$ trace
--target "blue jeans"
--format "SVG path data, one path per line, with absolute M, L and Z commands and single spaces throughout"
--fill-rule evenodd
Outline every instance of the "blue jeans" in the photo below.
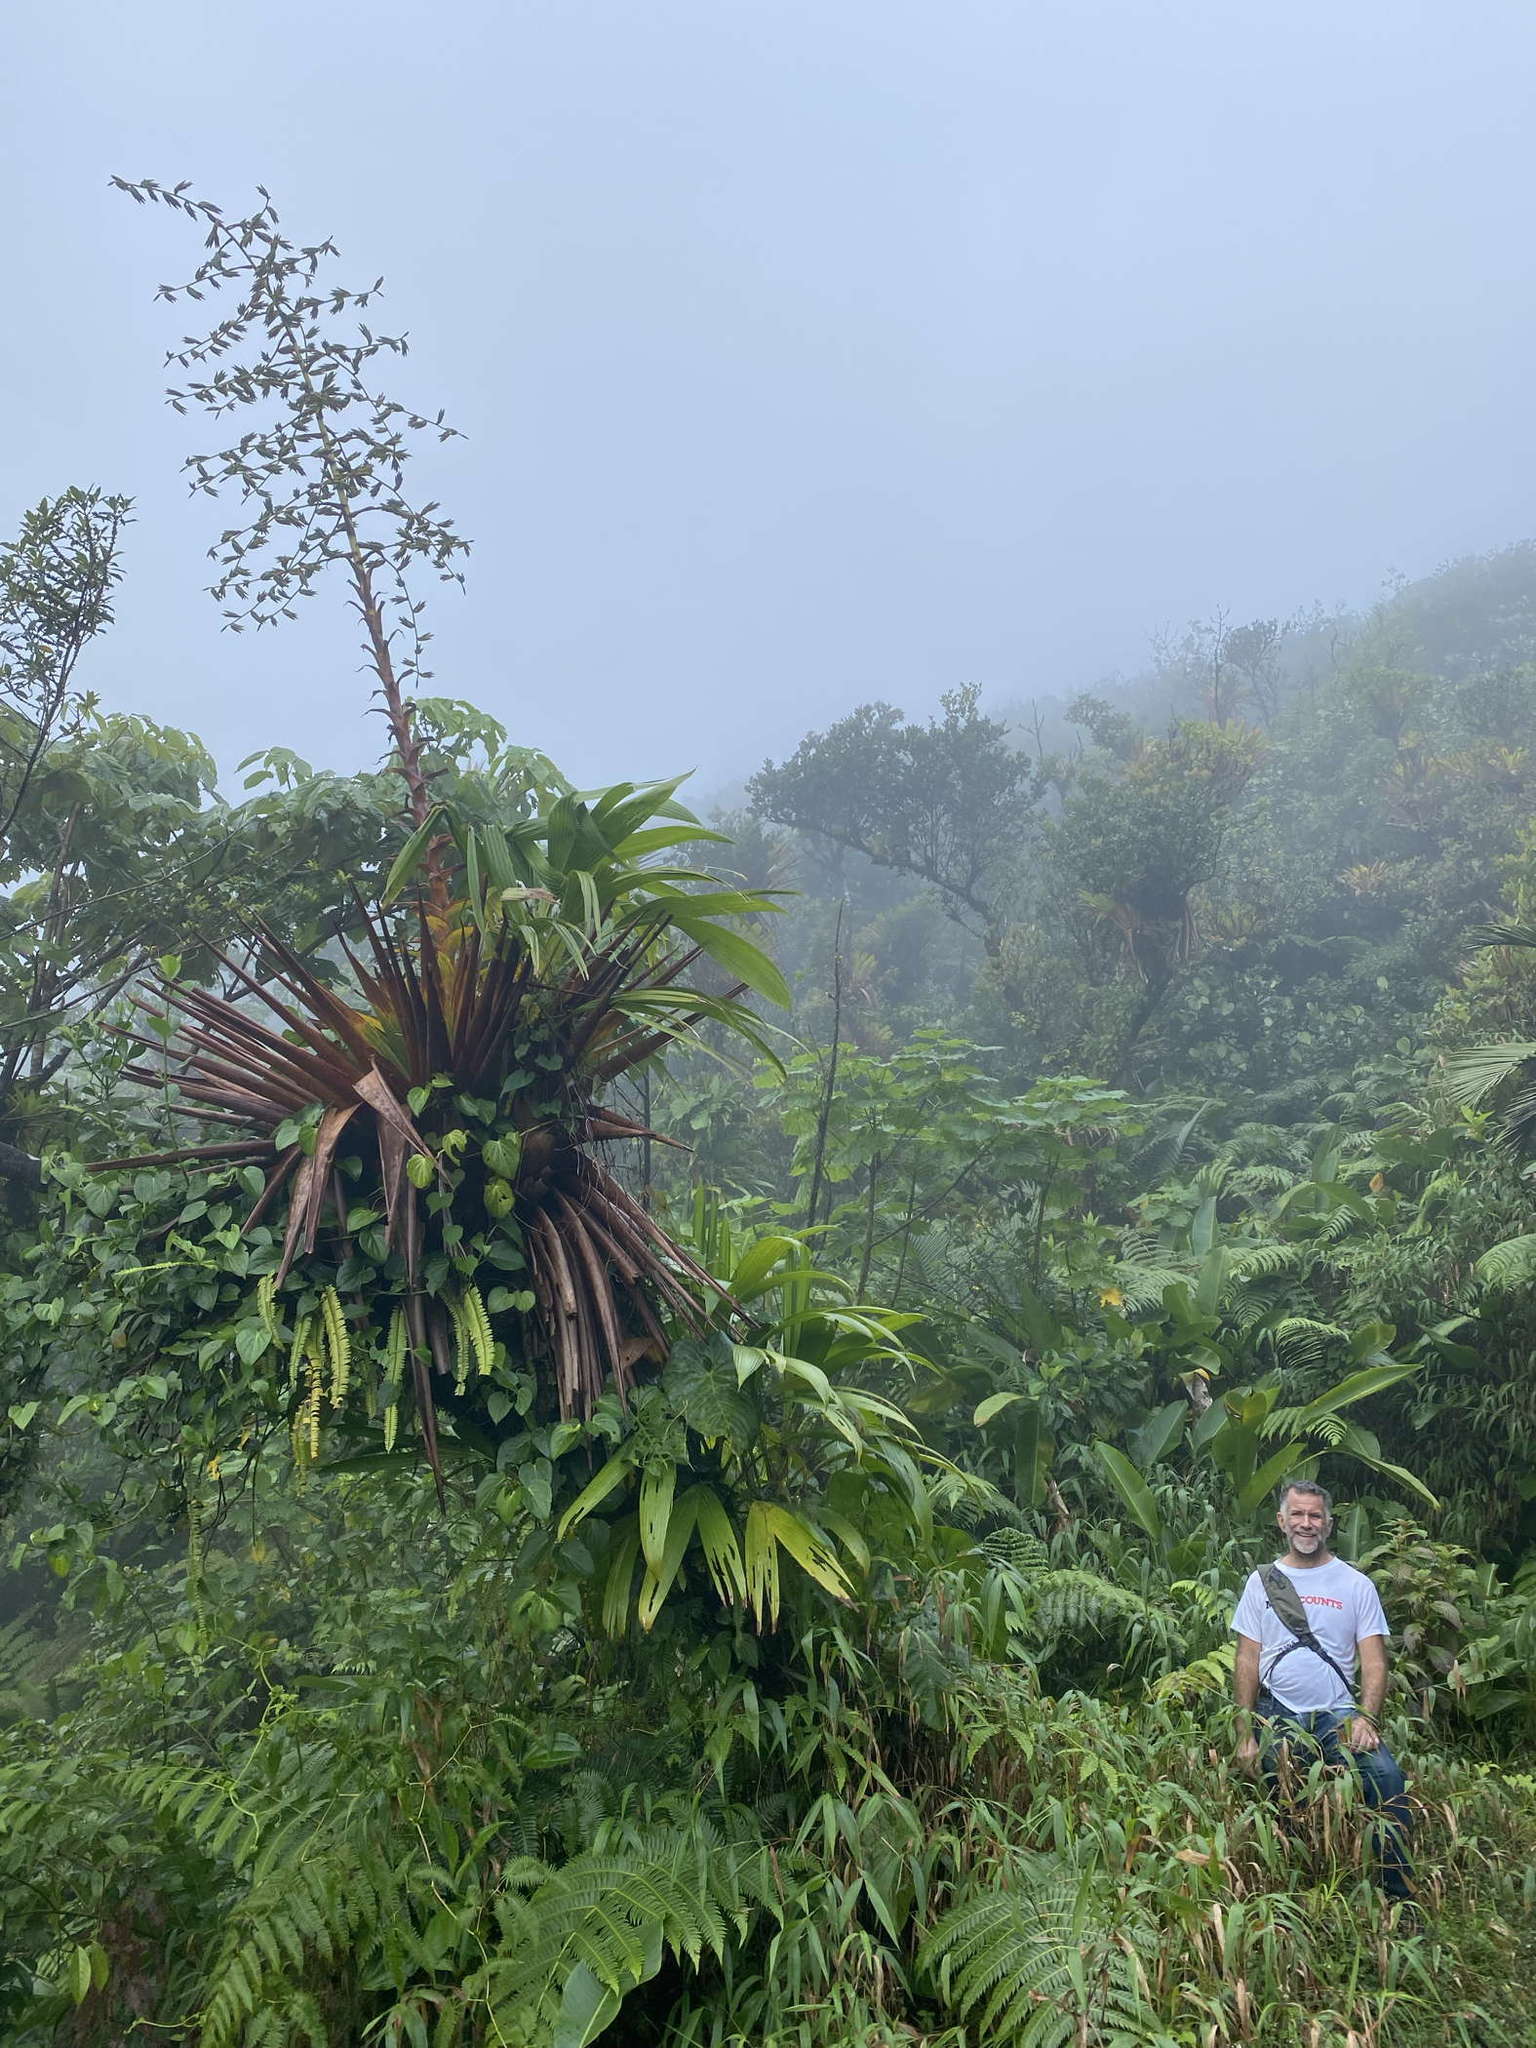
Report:
M 1341 1738 L 1340 1730 L 1351 1716 L 1327 1710 L 1295 1711 L 1281 1705 L 1266 1691 L 1260 1691 L 1256 1709 L 1263 1723 L 1260 1736 L 1264 1771 L 1272 1792 L 1282 1798 L 1277 1748 L 1282 1741 L 1292 1746 L 1304 1768 L 1309 1761 L 1309 1749 L 1331 1766 L 1349 1764 L 1357 1771 L 1367 1805 L 1374 1815 L 1373 1835 L 1382 1889 L 1390 1899 L 1412 1899 L 1412 1869 L 1407 1856 L 1411 1819 L 1402 1770 L 1384 1744 L 1367 1751 L 1353 1751 Z

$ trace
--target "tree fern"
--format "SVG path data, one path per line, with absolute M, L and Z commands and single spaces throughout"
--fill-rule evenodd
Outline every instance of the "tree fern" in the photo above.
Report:
M 359 1936 L 376 1935 L 389 1921 L 400 1922 L 404 1909 L 395 1874 L 373 1844 L 344 1839 L 266 1859 L 266 1868 L 251 1885 L 231 1919 L 209 1970 L 209 1992 L 203 2015 L 198 2048 L 233 2048 L 247 2038 L 247 2022 L 259 2013 L 293 2015 L 287 2033 L 274 2036 L 287 2047 L 314 2030 L 309 2013 L 294 2008 L 294 1979 L 316 1964 L 326 1966 L 350 1957 Z M 326 2032 L 321 2025 L 316 2048 L 326 2048 Z M 267 2017 L 261 2030 L 272 2036 L 273 2018 Z

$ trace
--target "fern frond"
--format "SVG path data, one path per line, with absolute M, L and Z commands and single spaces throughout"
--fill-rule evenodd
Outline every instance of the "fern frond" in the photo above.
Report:
M 1349 1342 L 1349 1334 L 1337 1325 L 1309 1317 L 1292 1315 L 1280 1318 L 1267 1333 L 1277 1360 L 1287 1369 L 1301 1369 L 1321 1363 L 1330 1345 Z
M 700 1965 L 706 1953 L 722 1961 L 774 1898 L 771 1869 L 762 1843 L 752 1838 L 724 1841 L 716 1831 L 695 1827 L 642 1830 L 625 1845 L 585 1851 L 545 1878 L 524 1897 L 508 1892 L 501 1906 L 502 1946 L 465 1986 L 468 1995 L 490 1999 L 495 2023 L 510 2040 L 542 2035 L 573 2004 L 587 2013 L 592 2033 L 611 2018 L 628 1993 L 655 1975 L 666 1952 Z
M 1123 1260 L 1113 1267 L 1113 1283 L 1123 1297 L 1125 1306 L 1133 1315 L 1156 1309 L 1162 1305 L 1164 1294 L 1168 1287 L 1188 1283 L 1190 1278 L 1188 1273 L 1163 1264 L 1133 1262 Z
M 1304 1243 L 1272 1242 L 1232 1249 L 1228 1255 L 1229 1271 L 1236 1277 L 1252 1280 L 1270 1278 L 1297 1272 L 1311 1263 L 1314 1255 L 1310 1247 Z
M 997 1873 L 947 1911 L 920 1945 L 918 1961 L 944 2008 L 962 2016 L 979 2041 L 1007 2041 L 1011 2048 L 1070 2048 L 1087 2040 L 1108 2048 L 1148 2048 L 1166 2037 L 1145 1993 L 1146 1978 L 1137 1954 L 1155 1955 L 1156 1933 L 1143 1917 L 1115 1911 L 1090 1873 L 1080 1878 L 1048 1857 L 1009 1859 L 1010 1889 L 998 1888 Z
M 1154 1699 L 1184 1703 L 1206 1694 L 1225 1695 L 1230 1688 L 1235 1654 L 1235 1643 L 1225 1643 L 1210 1653 L 1158 1678 L 1148 1690 Z

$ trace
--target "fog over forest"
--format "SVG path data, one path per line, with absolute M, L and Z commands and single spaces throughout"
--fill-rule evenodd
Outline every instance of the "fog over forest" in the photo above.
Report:
M 107 191 L 106 175 L 188 177 L 236 209 L 264 182 L 300 239 L 335 236 L 352 281 L 388 275 L 381 315 L 413 336 L 401 394 L 465 430 L 430 478 L 475 544 L 468 597 L 435 617 L 440 673 L 584 779 L 695 766 L 718 785 L 872 696 L 928 713 L 946 688 L 980 686 L 989 704 L 1076 691 L 1144 666 L 1150 639 L 1225 609 L 1236 620 L 1372 603 L 1389 579 L 1526 537 L 1536 448 L 1524 344 L 1535 314 L 1525 220 L 1536 21 L 1513 0 L 1479 8 L 1474 26 L 1431 0 L 1235 9 L 1216 0 L 915 4 L 470 5 L 430 18 L 409 5 L 266 8 L 258 28 L 168 0 L 147 33 L 130 13 L 65 0 L 18 11 L 0 101 L 15 320 L 0 339 L 7 383 L 26 396 L 7 443 L 7 499 L 17 507 L 72 480 L 128 493 L 141 507 L 117 635 L 97 660 L 110 699 L 200 731 L 226 768 L 275 734 L 327 766 L 361 759 L 365 727 L 334 679 L 348 660 L 344 625 L 316 617 L 304 635 L 232 641 L 194 594 L 209 524 L 176 479 L 187 444 L 155 395 L 155 364 L 177 333 L 148 293 L 183 260 L 175 236 Z

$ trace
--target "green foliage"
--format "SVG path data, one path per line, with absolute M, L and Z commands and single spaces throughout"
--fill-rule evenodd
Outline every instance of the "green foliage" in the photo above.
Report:
M 977 690 L 965 687 L 944 695 L 942 719 L 917 726 L 888 704 L 865 705 L 824 733 L 808 735 L 789 762 L 765 765 L 748 785 L 754 808 L 762 815 L 858 851 L 877 863 L 913 874 L 936 887 L 953 912 L 992 925 L 999 872 L 1014 856 L 1036 792 L 1027 764 L 1007 746 L 1004 727 L 979 713 Z
M 1149 2048 L 1168 2039 L 1146 1996 L 1146 1975 L 1137 1950 L 1152 1954 L 1157 1937 L 1153 1926 L 1122 1911 L 1093 1872 L 1077 1879 L 1052 1858 L 1021 1858 L 998 1870 L 946 1912 L 920 1949 L 919 1965 L 934 1978 L 941 2001 L 969 2021 L 984 2038 L 1008 2038 L 1027 2048 L 1069 2048 L 1086 2037 L 1111 2048 Z
M 288 243 L 269 200 L 246 218 L 140 184 L 208 238 L 190 290 L 225 295 L 219 326 L 182 344 L 179 403 L 256 421 L 191 473 L 241 505 L 215 556 L 230 625 L 274 622 L 337 569 L 355 600 L 391 746 L 372 773 L 318 773 L 282 744 L 251 760 L 246 802 L 223 803 L 197 741 L 94 706 L 76 664 L 109 620 L 123 506 L 84 492 L 41 506 L 0 560 L 0 793 L 7 819 L 0 1106 L 21 1169 L 1 1290 L 0 1499 L 13 1595 L 0 1626 L 0 2033 L 21 2048 L 159 2037 L 216 2048 L 524 2048 L 1095 2044 L 1518 2048 L 1536 1984 L 1536 1789 L 1523 1765 L 1536 1717 L 1536 1394 L 1524 1092 L 1536 1017 L 1531 550 L 1444 574 L 1360 620 L 1208 621 L 1167 649 L 1142 695 L 1035 711 L 1030 755 L 963 690 L 927 725 L 869 706 L 762 771 L 733 834 L 704 826 L 664 780 L 583 792 L 473 705 L 425 694 L 414 572 L 456 578 L 463 542 L 403 481 L 412 435 L 438 429 L 371 381 L 397 344 L 360 325 L 373 296 L 322 282 L 334 250 Z M 1355 1778 L 1315 1767 L 1284 1816 L 1229 1764 L 1232 1601 L 1270 1541 L 1273 1486 L 1302 1469 L 1336 1490 L 1341 1546 L 1378 1580 L 1395 1632 L 1387 1734 L 1410 1768 L 1426 1924 L 1396 1925 L 1381 1907 Z M 153 960 L 160 992 L 130 1019 L 121 991 Z M 768 1034 L 755 1002 L 789 1003 L 797 1042 Z

